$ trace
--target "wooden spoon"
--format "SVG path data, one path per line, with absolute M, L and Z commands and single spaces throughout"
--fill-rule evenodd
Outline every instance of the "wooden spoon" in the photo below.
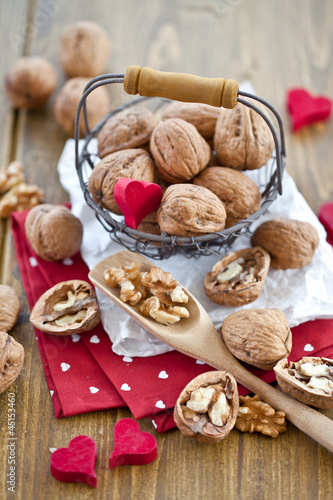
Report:
M 186 290 L 190 300 L 186 306 L 190 314 L 189 318 L 184 318 L 172 325 L 163 325 L 150 318 L 143 316 L 136 306 L 130 306 L 119 299 L 119 288 L 111 288 L 106 284 L 103 274 L 105 270 L 114 267 L 126 266 L 134 261 L 140 264 L 140 270 L 149 271 L 154 265 L 140 254 L 125 250 L 109 256 L 93 268 L 89 274 L 90 281 L 103 292 L 148 331 L 162 341 L 177 350 L 189 356 L 202 361 L 219 370 L 227 370 L 231 372 L 238 382 L 259 396 L 277 410 L 284 411 L 288 420 L 301 430 L 333 453 L 333 421 L 317 411 L 293 399 L 271 386 L 252 374 L 239 363 L 226 347 L 207 313 L 199 302 Z

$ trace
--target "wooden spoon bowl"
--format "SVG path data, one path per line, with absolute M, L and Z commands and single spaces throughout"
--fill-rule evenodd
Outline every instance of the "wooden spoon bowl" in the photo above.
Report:
M 186 290 L 190 300 L 186 306 L 190 314 L 189 318 L 183 318 L 178 322 L 171 325 L 163 325 L 150 318 L 143 316 L 138 310 L 138 306 L 131 306 L 121 301 L 119 288 L 110 288 L 106 283 L 103 275 L 104 271 L 112 267 L 128 266 L 131 262 L 139 262 L 141 271 L 148 271 L 155 265 L 140 254 L 125 250 L 114 254 L 108 257 L 95 266 L 89 273 L 89 280 L 149 332 L 162 341 L 177 350 L 196 359 L 200 360 L 219 370 L 227 370 L 231 372 L 238 382 L 260 396 L 263 400 L 279 411 L 284 411 L 288 420 L 333 453 L 333 422 L 319 412 L 293 399 L 259 379 L 242 366 L 227 349 L 204 307 Z

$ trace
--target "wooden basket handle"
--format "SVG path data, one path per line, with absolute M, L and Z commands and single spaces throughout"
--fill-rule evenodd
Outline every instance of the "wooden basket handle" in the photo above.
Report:
M 153 96 L 162 97 L 185 102 L 196 102 L 203 103 L 218 107 L 222 107 L 232 109 L 237 103 L 237 98 L 239 86 L 235 80 L 220 78 L 204 78 L 193 75 L 180 73 L 164 72 L 158 71 L 147 67 L 141 68 L 138 66 L 132 65 L 127 68 L 124 77 L 124 90 L 129 94 L 134 95 L 139 94 L 142 96 Z

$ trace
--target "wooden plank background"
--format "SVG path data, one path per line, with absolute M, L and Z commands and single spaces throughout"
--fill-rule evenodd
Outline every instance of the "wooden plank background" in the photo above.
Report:
M 296 134 L 291 133 L 285 106 L 286 88 L 293 86 L 305 86 L 315 94 L 333 95 L 332 31 L 333 3 L 329 0 L 266 0 L 93 0 L 12 0 L 0 4 L 0 81 L 15 59 L 25 54 L 43 55 L 56 65 L 59 76 L 58 92 L 65 79 L 56 60 L 59 36 L 65 24 L 81 19 L 92 19 L 102 23 L 114 41 L 108 71 L 122 73 L 131 63 L 163 70 L 184 72 L 210 77 L 221 76 L 239 81 L 250 80 L 259 95 L 273 104 L 280 112 L 285 123 L 287 151 L 287 169 L 315 213 L 324 201 L 333 201 L 332 148 L 332 122 L 305 129 Z M 129 466 L 108 470 L 108 459 L 113 447 L 113 428 L 116 420 L 132 416 L 127 409 L 98 412 L 59 420 L 55 418 L 32 326 L 28 323 L 29 309 L 20 278 L 7 221 L 1 221 L 1 283 L 11 284 L 20 296 L 22 307 L 18 323 L 11 333 L 25 347 L 26 359 L 20 376 L 9 390 L 16 394 L 16 493 L 7 491 L 8 456 L 7 391 L 0 396 L 1 449 L 0 460 L 2 498 L 51 499 L 184 499 L 273 499 L 300 498 L 308 500 L 333 498 L 333 457 L 330 453 L 289 424 L 287 432 L 276 440 L 260 435 L 243 434 L 235 431 L 224 441 L 214 446 L 201 444 L 183 437 L 177 429 L 158 435 L 147 418 L 140 421 L 141 429 L 154 433 L 158 442 L 158 459 L 145 467 Z M 56 166 L 67 137 L 54 122 L 53 111 L 54 95 L 45 108 L 34 112 L 13 111 L 1 87 L 0 92 L 0 161 L 5 164 L 14 159 L 23 160 L 27 180 L 45 189 L 46 201 L 52 203 L 67 201 L 67 196 L 58 182 Z M 51 476 L 49 468 L 50 447 L 64 447 L 77 434 L 87 434 L 96 441 L 98 449 L 97 469 L 98 487 L 95 491 L 85 485 L 60 483 Z M 121 89 L 111 90 L 113 108 L 126 99 Z M 333 411 L 324 411 L 331 419 Z

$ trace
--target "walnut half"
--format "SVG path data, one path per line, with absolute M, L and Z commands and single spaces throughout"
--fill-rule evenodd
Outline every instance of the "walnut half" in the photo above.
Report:
M 183 435 L 194 438 L 201 442 L 208 443 L 218 442 L 224 439 L 229 433 L 234 426 L 237 418 L 239 402 L 237 384 L 234 378 L 229 372 L 223 371 L 211 371 L 200 375 L 193 379 L 183 390 L 177 400 L 174 410 L 174 419 L 177 426 Z
M 20 344 L 12 337 L 6 332 L 0 331 L 0 393 L 4 392 L 15 380 L 18 376 L 20 372 L 23 365 L 24 359 L 24 347 Z

